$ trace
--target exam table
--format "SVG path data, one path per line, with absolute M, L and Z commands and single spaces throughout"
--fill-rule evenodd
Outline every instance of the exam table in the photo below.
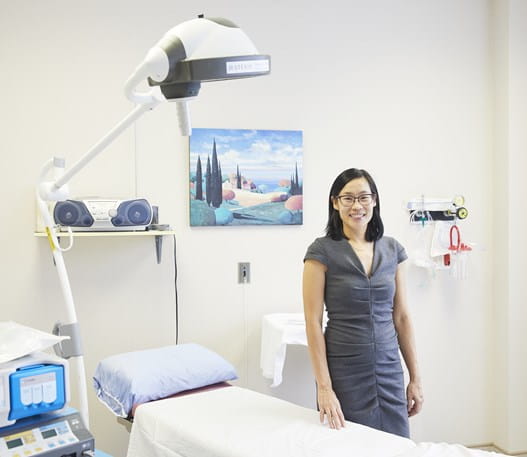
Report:
M 484 457 L 498 454 L 442 443 L 415 443 L 408 439 L 349 422 L 341 430 L 333 430 L 319 422 L 319 412 L 279 399 L 235 386 L 230 386 L 162 400 L 141 405 L 136 409 L 131 432 L 127 457 L 316 457 L 341 457 Z
M 487 457 L 498 454 L 442 443 L 416 443 L 409 439 L 350 422 L 343 429 L 335 430 L 321 424 L 316 410 L 299 406 L 293 403 L 230 384 L 237 377 L 233 366 L 215 352 L 194 343 L 189 343 L 111 356 L 100 362 L 94 375 L 94 386 L 98 398 L 122 421 L 132 422 L 127 457 L 394 457 Z

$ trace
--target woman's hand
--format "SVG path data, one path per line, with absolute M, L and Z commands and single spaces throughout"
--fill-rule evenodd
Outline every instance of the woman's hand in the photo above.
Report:
M 415 381 L 410 381 L 407 387 L 407 401 L 408 415 L 409 417 L 413 416 L 417 414 L 421 411 L 424 400 L 421 384 Z
M 318 388 L 318 403 L 320 414 L 320 419 L 321 423 L 324 423 L 324 416 L 326 416 L 329 427 L 333 429 L 340 429 L 341 427 L 345 427 L 345 419 L 338 400 L 333 390 L 329 388 Z

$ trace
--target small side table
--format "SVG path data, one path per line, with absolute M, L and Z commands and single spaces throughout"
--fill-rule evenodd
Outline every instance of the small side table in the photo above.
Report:
M 287 345 L 292 344 L 307 346 L 307 338 L 305 328 L 305 321 L 303 313 L 275 313 L 263 315 L 262 324 L 261 351 L 261 359 L 260 363 L 262 371 L 264 377 L 273 380 L 271 387 L 275 387 L 281 384 L 282 380 L 282 373 L 285 361 Z

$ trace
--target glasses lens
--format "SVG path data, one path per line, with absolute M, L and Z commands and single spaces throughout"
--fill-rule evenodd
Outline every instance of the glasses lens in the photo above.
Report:
M 339 198 L 341 202 L 344 206 L 352 206 L 355 200 L 356 199 L 352 196 L 343 196 Z
M 360 195 L 358 198 L 359 203 L 363 205 L 369 205 L 372 201 L 372 195 L 370 194 L 363 194 L 365 195 Z

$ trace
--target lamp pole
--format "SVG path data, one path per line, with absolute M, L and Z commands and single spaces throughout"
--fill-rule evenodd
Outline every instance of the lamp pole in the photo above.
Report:
M 77 383 L 79 390 L 80 413 L 85 425 L 89 429 L 89 412 L 86 376 L 81 337 L 78 326 L 78 322 L 74 300 L 68 275 L 63 256 L 63 252 L 54 229 L 54 222 L 47 201 L 60 200 L 67 198 L 68 189 L 66 185 L 73 177 L 147 111 L 152 109 L 161 102 L 155 100 L 143 105 L 139 105 L 112 129 L 66 172 L 62 173 L 64 161 L 53 159 L 45 164 L 41 173 L 41 180 L 38 184 L 36 195 L 38 207 L 43 220 L 55 263 L 66 308 L 66 322 L 56 325 L 56 329 L 66 328 L 63 333 L 71 337 L 68 346 L 74 348 L 73 352 L 63 355 L 67 358 L 71 358 L 76 370 Z M 53 181 L 43 181 L 52 168 L 58 178 Z

